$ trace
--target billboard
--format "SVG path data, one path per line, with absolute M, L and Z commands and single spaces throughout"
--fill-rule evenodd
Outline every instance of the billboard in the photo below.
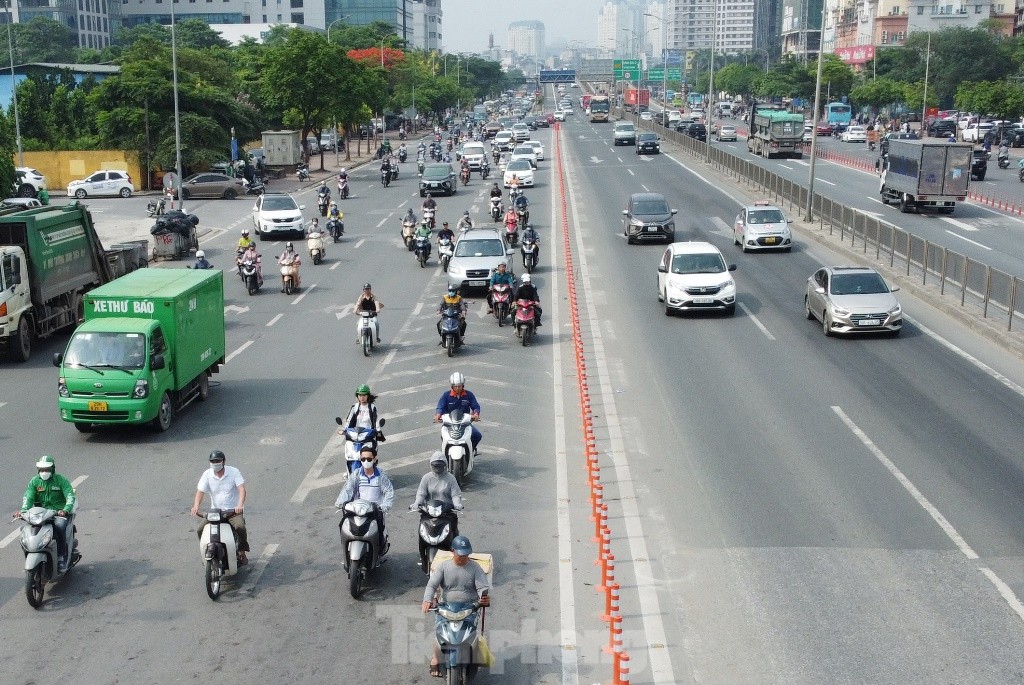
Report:
M 834 54 L 842 61 L 847 64 L 862 65 L 875 59 L 875 45 L 863 45 L 859 46 L 836 48 Z

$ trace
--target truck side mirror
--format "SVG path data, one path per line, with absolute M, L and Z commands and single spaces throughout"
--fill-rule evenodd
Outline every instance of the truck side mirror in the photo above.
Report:
M 62 363 L 63 359 L 63 353 L 54 353 L 53 355 L 52 362 L 55 367 L 60 367 Z
M 159 370 L 165 368 L 165 360 L 163 354 L 154 354 L 151 358 L 150 365 L 150 369 L 154 371 Z

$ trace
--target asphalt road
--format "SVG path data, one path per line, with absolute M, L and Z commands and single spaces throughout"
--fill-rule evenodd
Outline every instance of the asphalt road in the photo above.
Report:
M 462 370 L 484 407 L 482 456 L 469 484 L 461 526 L 478 550 L 496 554 L 495 601 L 486 625 L 502 667 L 477 682 L 576 684 L 609 680 L 596 579 L 580 453 L 578 407 L 562 250 L 562 215 L 575 258 L 589 377 L 634 683 L 1006 683 L 1020 680 L 1024 634 L 1020 441 L 1024 376 L 1018 360 L 981 342 L 909 295 L 901 298 L 910 321 L 900 338 L 827 339 L 802 312 L 802 284 L 818 264 L 848 260 L 800 239 L 792 254 L 741 254 L 724 234 L 743 198 L 684 154 L 637 158 L 629 148 L 611 148 L 611 126 L 588 124 L 578 113 L 559 129 L 538 132 L 548 151 L 530 196 L 544 251 L 537 278 L 545 304 L 545 326 L 535 346 L 524 348 L 473 305 L 466 350 L 450 361 L 436 345 L 433 310 L 444 282 L 439 268 L 419 269 L 398 240 L 399 217 L 418 197 L 408 163 L 397 185 L 382 189 L 372 167 L 355 173 L 343 244 L 330 246 L 323 266 L 303 265 L 303 292 L 290 298 L 269 287 L 249 298 L 235 275 L 225 278 L 230 359 L 206 403 L 190 406 L 162 436 L 142 429 L 81 435 L 57 419 L 50 356 L 63 340 L 42 343 L 26 365 L 1 362 L 0 408 L 8 457 L 0 466 L 12 510 L 39 454 L 54 454 L 61 472 L 80 481 L 83 561 L 36 612 L 24 602 L 18 545 L 5 539 L 0 614 L 19 634 L 0 647 L 7 682 L 38 682 L 39 656 L 24 637 L 45 634 L 62 639 L 66 656 L 52 659 L 45 679 L 91 682 L 184 682 L 207 676 L 226 681 L 299 682 L 341 677 L 347 681 L 425 683 L 428 630 L 417 608 L 424 578 L 415 564 L 415 516 L 403 512 L 439 438 L 431 411 L 452 370 Z M 388 421 L 382 463 L 400 491 L 389 524 L 394 551 L 362 600 L 347 597 L 332 503 L 342 482 L 333 417 L 349 406 L 355 386 L 368 380 Z M 664 317 L 653 286 L 660 245 L 626 246 L 620 217 L 629 191 L 662 191 L 678 211 L 679 237 L 710 240 L 738 265 L 739 308 L 735 316 Z M 189 506 L 207 452 L 221 448 L 249 480 L 252 563 L 217 604 L 206 598 Z M 204 224 L 216 228 L 202 243 L 214 265 L 226 265 L 251 204 L 238 200 L 194 205 Z M 368 279 L 385 304 L 382 347 L 366 360 L 354 344 L 354 320 L 345 310 Z M 453 199 L 440 199 L 439 220 L 453 220 L 465 209 L 484 217 L 486 186 L 476 179 Z M 564 176 L 557 178 L 555 136 L 560 141 Z M 106 211 L 129 214 L 138 198 Z M 297 195 L 311 209 L 311 189 Z

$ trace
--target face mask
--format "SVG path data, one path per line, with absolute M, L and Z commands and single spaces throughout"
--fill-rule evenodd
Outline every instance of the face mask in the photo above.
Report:
M 39 471 L 39 476 L 42 480 L 46 481 L 49 480 L 52 475 L 52 472 L 46 471 L 41 471 L 40 473 Z
M 214 471 L 218 473 L 223 471 L 225 466 L 223 462 L 219 462 L 221 463 L 211 463 L 211 465 Z
M 433 472 L 438 475 L 442 474 L 447 470 L 445 464 L 435 464 L 431 466 Z

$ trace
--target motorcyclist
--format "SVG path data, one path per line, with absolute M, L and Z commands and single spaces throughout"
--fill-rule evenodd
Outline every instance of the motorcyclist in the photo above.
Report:
M 464 338 L 467 326 L 466 315 L 467 305 L 459 292 L 457 287 L 450 284 L 447 291 L 438 307 L 438 314 L 442 313 L 444 309 L 451 307 L 455 307 L 459 310 L 460 326 L 460 338 Z M 439 319 L 436 326 L 439 337 L 441 337 L 441 319 Z M 438 344 L 444 346 L 443 336 Z
M 538 328 L 542 325 L 541 320 L 542 310 L 539 303 L 540 299 L 536 286 L 532 282 L 531 275 L 527 273 L 522 276 L 520 285 L 516 293 L 516 300 L 528 300 L 534 302 L 534 316 L 535 324 Z
M 477 602 L 484 607 L 490 606 L 489 592 L 492 587 L 486 573 L 478 563 L 470 558 L 472 547 L 468 538 L 460 535 L 453 539 L 452 546 L 453 559 L 444 559 L 431 573 L 425 589 L 421 606 L 424 613 L 428 612 L 434 603 L 438 591 L 441 592 L 441 603 L 466 603 Z M 429 669 L 430 675 L 438 678 L 442 677 L 440 646 L 435 637 Z
M 502 261 L 498 265 L 496 269 L 492 274 L 490 278 L 487 298 L 488 306 L 488 313 L 493 313 L 493 290 L 495 286 L 501 284 L 510 286 L 511 289 L 515 284 L 515 278 L 513 274 L 508 272 L 506 262 Z
M 386 153 L 382 159 L 381 166 L 380 170 L 382 175 L 387 174 L 389 179 L 391 172 L 391 163 L 390 158 Z
M 455 238 L 454 233 L 450 227 L 448 222 L 443 222 L 442 229 L 438 232 L 437 237 L 438 243 L 440 243 L 442 239 L 446 238 L 454 243 Z
M 313 217 L 307 230 L 307 235 L 315 233 L 320 233 L 320 229 L 318 219 L 317 217 Z
M 389 551 L 389 544 L 385 531 L 385 514 L 391 510 L 394 498 L 394 488 L 388 476 L 377 467 L 377 449 L 368 443 L 364 443 L 360 452 L 361 469 L 351 474 L 335 503 L 337 509 L 356 499 L 374 503 L 379 506 L 373 512 L 378 525 L 378 547 L 381 551 L 379 556 L 383 557 Z
M 514 172 L 508 183 L 508 186 L 510 190 L 510 196 L 514 196 L 520 188 L 520 180 Z
M 56 473 L 54 459 L 49 456 L 42 456 L 36 464 L 37 475 L 31 478 L 24 494 L 21 509 L 13 514 L 13 518 L 19 518 L 30 509 L 34 507 L 42 507 L 56 512 L 53 524 L 57 532 L 57 544 L 60 569 L 66 569 L 68 564 L 67 531 L 69 520 L 76 507 L 76 496 L 73 486 L 63 475 Z
M 514 208 L 517 213 L 523 216 L 523 221 L 528 223 L 529 217 L 529 213 L 528 209 L 529 205 L 529 201 L 524 194 L 520 194 L 515 199 L 513 203 Z
M 521 238 L 521 243 L 524 244 L 532 241 L 535 247 L 534 252 L 537 262 L 539 263 L 540 254 L 539 247 L 540 239 L 539 235 L 532 224 L 527 224 Z M 521 246 L 521 252 L 525 258 L 525 248 Z
M 997 162 L 1005 159 L 1008 161 L 1010 152 L 1008 141 L 1004 139 L 1000 143 L 998 150 L 997 157 Z
M 404 142 L 400 144 L 397 153 L 400 162 L 404 158 L 406 158 L 408 153 L 407 147 Z
M 250 237 L 250 230 L 246 228 L 241 230 L 241 237 L 237 244 L 237 250 L 242 251 L 246 250 L 249 246 L 254 244 L 254 242 Z
M 326 214 L 328 221 L 334 219 L 338 221 L 340 233 L 344 235 L 343 213 L 339 208 L 335 200 L 331 200 Z
M 322 180 L 317 192 L 318 205 L 326 204 L 330 200 L 331 191 L 327 185 L 326 180 Z
M 460 168 L 460 176 L 463 175 L 467 177 L 469 176 L 470 172 L 469 164 L 467 159 L 464 156 L 461 161 Z
M 406 215 L 403 217 L 402 222 L 404 224 L 410 224 L 417 225 L 418 221 L 417 217 L 412 207 L 409 207 Z
M 375 405 L 376 395 L 372 394 L 367 384 L 362 384 L 355 391 L 356 402 L 352 405 L 343 425 L 338 431 L 339 435 L 344 435 L 346 430 L 351 428 L 372 429 L 375 433 L 375 439 L 381 442 L 385 442 L 385 436 L 378 428 L 378 413 Z
M 206 259 L 204 250 L 198 250 L 196 253 L 196 261 L 193 267 L 195 269 L 212 269 L 213 265 Z
M 451 161 L 451 156 L 449 152 L 445 152 L 442 157 L 442 162 L 446 163 L 450 163 Z
M 256 248 L 256 243 L 252 243 L 240 256 L 240 261 L 242 262 L 250 260 L 256 265 L 258 282 L 261 287 L 263 283 L 262 272 L 262 266 L 260 256 Z
M 361 292 L 354 305 L 354 313 L 358 316 L 360 311 L 369 311 L 374 313 L 375 317 L 375 332 L 376 342 L 380 344 L 379 323 L 379 313 L 383 308 L 382 302 L 373 294 L 371 284 L 365 283 Z M 357 324 L 357 333 L 356 344 L 360 343 L 359 335 L 359 324 Z
M 472 220 L 470 216 L 469 210 L 465 210 L 457 225 L 457 230 L 462 231 L 467 230 L 473 228 L 473 224 Z
M 436 406 L 434 421 L 436 423 L 442 421 L 442 415 L 451 413 L 454 409 L 460 409 L 465 413 L 470 413 L 473 422 L 479 421 L 481 408 L 474 394 L 465 389 L 465 376 L 460 372 L 454 372 L 449 379 L 451 390 L 442 394 Z M 471 440 L 475 457 L 478 452 L 478 446 L 482 438 L 482 433 L 473 425 Z
M 418 146 L 417 151 L 417 160 L 425 158 L 426 154 L 426 147 L 425 143 L 421 141 Z
M 495 198 L 502 199 L 503 193 L 499 186 L 497 182 L 494 182 L 489 193 L 489 198 Z
M 503 222 L 508 228 L 513 229 L 517 226 L 518 222 L 518 217 L 514 207 L 510 206 L 507 210 L 503 218 Z
M 279 256 L 278 261 L 279 265 L 283 266 L 292 265 L 295 267 L 294 279 L 294 285 L 297 290 L 300 286 L 299 266 L 301 265 L 301 259 L 299 255 L 294 249 L 292 242 L 288 242 L 285 247 L 285 251 Z M 282 287 L 281 292 L 285 292 L 284 286 L 285 282 L 285 277 L 282 273 Z
M 426 504 L 435 501 L 441 501 L 454 512 L 463 510 L 462 492 L 454 475 L 449 472 L 447 466 L 447 460 L 443 452 L 438 450 L 432 453 L 430 461 L 431 471 L 423 475 L 419 484 L 414 502 L 408 508 L 413 511 Z M 457 516 L 453 513 L 451 518 L 453 523 L 453 537 L 458 535 Z
M 248 542 L 246 524 L 243 514 L 246 497 L 245 480 L 237 468 L 225 465 L 226 457 L 222 450 L 212 450 L 208 459 L 210 467 L 200 478 L 190 514 L 197 516 L 205 494 L 210 494 L 210 505 L 212 509 L 234 511 L 235 515 L 227 520 L 237 539 L 237 558 L 239 567 L 248 564 L 247 553 L 250 549 Z M 208 523 L 205 519 L 196 532 L 201 538 L 203 529 Z
M 436 210 L 437 205 L 436 200 L 433 199 L 431 194 L 427 193 L 425 198 L 421 206 L 422 210 Z
M 428 222 L 425 219 L 417 228 L 413 236 L 414 240 L 421 238 L 426 238 L 426 244 L 427 258 L 429 259 L 431 252 L 431 245 L 430 240 L 432 233 Z

